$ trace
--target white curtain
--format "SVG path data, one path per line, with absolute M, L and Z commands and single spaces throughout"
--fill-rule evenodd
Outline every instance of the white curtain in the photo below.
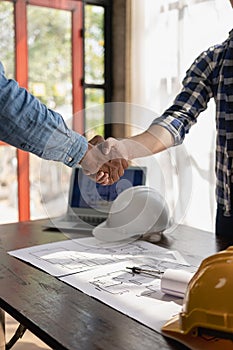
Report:
M 131 120 L 131 135 L 147 128 L 155 116 L 160 114 L 171 105 L 174 98 L 179 91 L 185 72 L 197 56 L 211 45 L 224 41 L 232 27 L 233 10 L 230 5 L 229 0 L 205 0 L 201 1 L 193 0 L 132 0 L 131 65 L 131 100 L 132 106 L 136 106 L 140 113 L 134 113 L 136 107 L 132 107 Z M 200 115 L 197 123 L 186 137 L 183 145 L 173 148 L 158 155 L 135 161 L 148 167 L 148 179 L 147 184 L 158 189 L 167 200 L 175 222 L 214 232 L 214 226 L 216 205 L 215 194 L 215 106 L 211 100 L 207 110 Z

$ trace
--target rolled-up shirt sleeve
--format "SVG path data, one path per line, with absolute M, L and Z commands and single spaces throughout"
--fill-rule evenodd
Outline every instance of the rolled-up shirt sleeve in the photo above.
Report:
M 59 161 L 71 167 L 75 166 L 83 157 L 86 152 L 88 147 L 86 138 L 74 131 L 69 129 L 61 115 L 54 111 L 49 109 L 35 97 L 25 89 L 20 87 L 16 81 L 5 77 L 3 66 L 0 61 L 0 139 L 3 141 L 20 149 L 33 153 L 42 158 L 50 160 Z
M 181 144 L 183 141 L 185 132 L 184 131 L 184 127 L 182 121 L 181 121 L 175 117 L 170 115 L 166 115 L 164 114 L 158 118 L 154 119 L 154 120 L 151 125 L 159 125 L 165 128 L 172 134 L 174 141 L 173 145 L 175 146 Z
M 177 95 L 173 105 L 169 108 L 159 117 L 153 120 L 152 125 L 159 125 L 167 129 L 172 135 L 174 139 L 174 145 L 178 145 L 182 143 L 185 137 L 185 134 L 188 133 L 192 125 L 196 123 L 198 115 L 207 108 L 207 105 L 210 99 L 213 95 L 212 87 L 213 57 L 214 48 L 210 48 L 209 50 L 202 53 L 193 63 L 187 72 L 185 77 L 182 82 L 183 86 L 181 92 Z

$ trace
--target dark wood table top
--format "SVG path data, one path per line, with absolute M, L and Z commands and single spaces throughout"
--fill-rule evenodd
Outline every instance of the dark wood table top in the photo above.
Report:
M 28 222 L 0 225 L 0 307 L 25 326 L 53 349 L 86 350 L 99 349 L 116 350 L 179 349 L 186 349 L 183 345 L 177 342 L 167 339 L 158 333 L 106 305 L 99 301 L 60 281 L 56 278 L 36 268 L 9 255 L 6 251 L 67 239 L 67 236 L 55 231 L 42 231 L 42 220 Z M 185 226 L 178 226 L 173 232 L 164 236 L 159 245 L 171 249 L 177 250 L 182 254 L 189 256 L 197 262 L 204 257 L 233 244 L 233 240 L 224 239 L 216 239 L 213 234 Z

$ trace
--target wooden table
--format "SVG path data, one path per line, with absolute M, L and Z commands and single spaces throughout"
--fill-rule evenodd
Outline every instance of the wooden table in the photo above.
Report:
M 9 314 L 52 348 L 56 350 L 64 349 L 75 350 L 89 350 L 96 349 L 113 350 L 186 349 L 182 344 L 165 338 L 160 334 L 134 320 L 62 282 L 56 278 L 28 264 L 8 255 L 7 251 L 66 239 L 67 237 L 61 233 L 54 231 L 43 231 L 42 227 L 43 221 L 39 220 L 29 222 L 0 225 L 0 350 L 5 349 L 4 322 L 4 311 Z M 185 226 L 178 226 L 172 233 L 164 236 L 159 245 L 171 249 L 177 250 L 182 254 L 188 255 L 199 261 L 200 257 L 204 257 L 233 244 L 233 240 L 223 239 L 216 239 L 213 234 Z

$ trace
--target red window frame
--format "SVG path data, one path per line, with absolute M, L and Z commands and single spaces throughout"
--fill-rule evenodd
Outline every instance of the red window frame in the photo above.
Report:
M 14 14 L 15 36 L 15 78 L 21 86 L 28 88 L 28 56 L 27 33 L 27 4 L 32 5 L 71 11 L 72 13 L 72 98 L 73 122 L 73 129 L 82 134 L 84 133 L 84 118 L 76 117 L 77 112 L 83 109 L 83 34 L 83 5 L 81 0 L 7 0 L 14 2 Z M 18 215 L 19 221 L 30 220 L 30 202 L 29 157 L 28 153 L 17 149 L 17 155 L 18 165 L 17 169 L 18 189 Z

